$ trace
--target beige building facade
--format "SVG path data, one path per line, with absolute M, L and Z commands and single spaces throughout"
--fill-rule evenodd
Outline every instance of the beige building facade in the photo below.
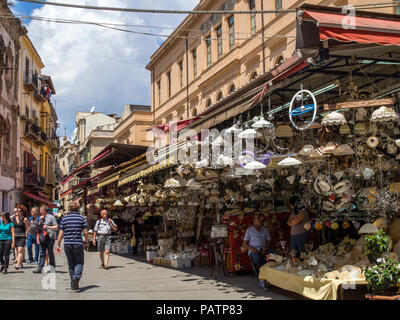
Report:
M 18 191 L 21 187 L 20 157 L 19 156 L 20 149 L 19 144 L 19 118 L 20 110 L 18 104 L 18 77 L 19 41 L 19 37 L 22 32 L 22 28 L 19 20 L 15 19 L 2 19 L 0 22 L 0 51 L 1 55 L 0 64 L 0 211 L 11 211 L 17 202 Z M 0 2 L 0 13 L 4 15 L 12 15 L 11 11 L 4 0 Z
M 150 106 L 134 105 L 126 105 L 118 122 L 115 128 L 114 133 L 114 142 L 116 143 L 138 145 L 150 146 L 152 144 L 152 140 L 148 137 L 147 133 L 153 122 L 153 114 Z
M 296 13 L 266 13 L 264 14 L 207 15 L 189 15 L 185 19 L 151 57 L 151 61 L 146 67 L 151 73 L 151 103 L 156 125 L 165 124 L 172 120 L 176 121 L 192 118 L 268 71 L 288 59 L 295 53 L 296 21 Z M 372 2 L 369 0 L 310 0 L 306 1 L 286 0 L 202 0 L 194 10 L 233 10 L 238 11 L 259 10 L 294 9 L 304 3 L 328 6 L 335 6 L 367 4 Z M 388 13 L 395 13 L 395 9 L 393 7 L 378 10 Z

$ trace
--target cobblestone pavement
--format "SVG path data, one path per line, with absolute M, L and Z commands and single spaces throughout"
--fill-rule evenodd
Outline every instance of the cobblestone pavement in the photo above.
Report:
M 133 258 L 129 256 L 112 255 L 110 259 L 110 270 L 99 269 L 100 261 L 97 252 L 85 252 L 85 260 L 84 273 L 80 284 L 81 290 L 77 294 L 69 290 L 70 282 L 67 267 L 67 260 L 64 254 L 60 256 L 56 255 L 57 270 L 55 275 L 33 274 L 34 265 L 25 264 L 23 269 L 16 270 L 12 264 L 7 275 L 0 274 L 0 299 L 14 299 L 55 300 L 66 299 L 70 300 L 105 299 L 112 299 L 125 300 L 129 299 L 148 300 L 183 300 L 187 299 L 200 300 L 248 299 L 252 300 L 267 299 L 302 299 L 302 297 L 276 288 L 266 291 L 259 288 L 257 279 L 248 275 L 229 277 L 219 277 L 215 280 L 210 278 L 211 269 L 206 268 L 172 269 L 146 263 L 142 258 Z

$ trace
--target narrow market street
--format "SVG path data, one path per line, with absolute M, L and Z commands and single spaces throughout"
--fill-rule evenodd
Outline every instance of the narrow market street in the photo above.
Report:
M 21 269 L 17 271 L 12 264 L 8 275 L 0 274 L 0 295 L 2 299 L 25 300 L 102 300 L 106 299 L 119 300 L 182 300 L 186 299 L 201 300 L 224 300 L 239 299 L 264 300 L 277 299 L 282 300 L 305 299 L 298 295 L 275 288 L 269 291 L 257 288 L 258 281 L 249 275 L 233 277 L 223 277 L 216 280 L 209 279 L 210 269 L 204 268 L 174 269 L 151 265 L 145 262 L 142 258 L 136 259 L 114 255 L 110 259 L 110 270 L 99 270 L 99 260 L 97 252 L 86 252 L 84 272 L 80 285 L 81 292 L 75 293 L 68 290 L 70 286 L 66 255 L 56 256 L 57 267 L 56 278 L 56 290 L 46 290 L 42 288 L 41 281 L 45 275 L 33 274 L 34 266 L 27 264 Z

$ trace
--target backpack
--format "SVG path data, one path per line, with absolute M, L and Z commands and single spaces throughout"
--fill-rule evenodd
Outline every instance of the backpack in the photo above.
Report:
M 38 223 L 38 234 L 39 242 L 40 242 L 44 243 L 49 241 L 50 239 L 49 233 L 45 230 L 43 228 L 44 222 L 44 218 L 43 221 L 40 223 Z

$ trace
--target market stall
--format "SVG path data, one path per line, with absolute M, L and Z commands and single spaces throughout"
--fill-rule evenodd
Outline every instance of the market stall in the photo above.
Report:
M 264 227 L 268 229 L 272 237 L 268 263 L 261 268 L 259 278 L 279 287 L 315 299 L 337 299 L 339 287 L 365 284 L 364 268 L 370 264 L 364 248 L 366 234 L 376 234 L 379 229 L 387 229 L 392 240 L 393 257 L 398 258 L 400 246 L 399 214 L 400 200 L 400 159 L 399 100 L 400 54 L 396 37 L 385 38 L 382 21 L 390 21 L 389 15 L 372 17 L 370 13 L 358 13 L 363 19 L 356 19 L 357 23 L 368 23 L 380 35 L 378 44 L 362 32 L 346 33 L 346 43 L 335 23 L 344 17 L 338 9 L 305 5 L 299 8 L 297 51 L 290 59 L 269 72 L 265 83 L 240 97 L 235 93 L 227 105 L 219 109 L 213 107 L 195 121 L 189 121 L 185 126 L 196 131 L 197 135 L 190 131 L 185 139 L 153 152 L 155 163 L 149 164 L 141 158 L 99 182 L 89 198 L 89 207 L 97 212 L 106 207 L 122 232 L 114 237 L 113 252 L 128 253 L 134 243 L 150 263 L 169 267 L 214 266 L 214 273 L 235 274 L 252 270 L 247 250 L 243 245 L 244 234 L 254 216 L 259 216 Z M 309 236 L 303 252 L 293 252 L 290 248 L 290 229 L 287 223 L 292 210 L 288 201 L 295 196 L 301 199 L 298 205 L 309 213 L 309 219 L 303 225 Z M 142 232 L 134 237 L 129 231 L 134 220 L 139 221 Z M 203 136 L 199 131 L 212 122 L 214 131 Z M 333 27 L 322 27 L 331 20 Z

